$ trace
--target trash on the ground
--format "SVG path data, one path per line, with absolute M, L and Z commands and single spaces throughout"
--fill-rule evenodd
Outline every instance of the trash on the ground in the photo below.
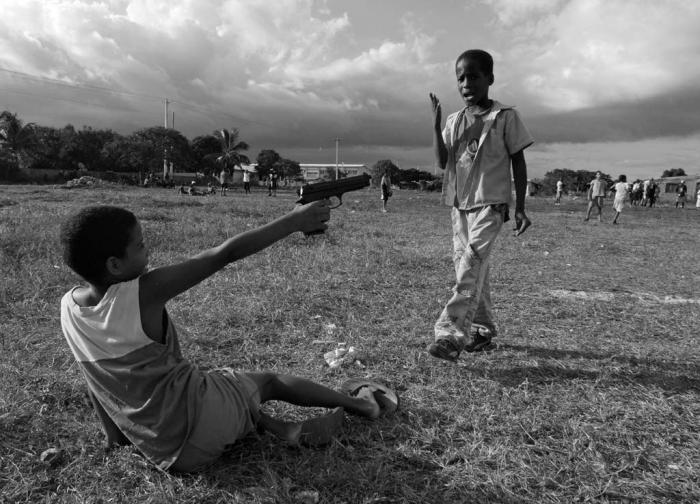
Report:
M 356 348 L 352 346 L 346 348 L 344 344 L 340 344 L 337 348 L 324 354 L 324 358 L 330 368 L 334 369 L 346 365 L 354 364 L 360 367 L 365 367 L 359 359 L 359 354 Z
M 61 449 L 57 448 L 49 448 L 41 453 L 40 458 L 41 462 L 45 463 L 51 466 L 57 465 L 63 458 L 65 452 Z
M 313 491 L 305 490 L 298 493 L 294 495 L 295 503 L 304 504 L 319 504 L 319 494 L 317 491 Z

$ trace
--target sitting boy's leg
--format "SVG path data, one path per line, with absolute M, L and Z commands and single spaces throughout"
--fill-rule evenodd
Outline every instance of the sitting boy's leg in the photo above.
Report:
M 336 436 L 342 427 L 344 420 L 344 409 L 339 407 L 328 414 L 298 422 L 288 422 L 276 419 L 263 413 L 260 413 L 259 426 L 280 438 L 293 445 L 317 446 L 327 444 Z
M 334 408 L 341 407 L 354 414 L 370 418 L 377 418 L 380 414 L 380 407 L 370 391 L 363 391 L 356 396 L 350 396 L 303 378 L 288 375 L 284 375 L 267 372 L 251 372 L 244 374 L 255 382 L 260 392 L 261 402 L 277 400 L 300 406 Z

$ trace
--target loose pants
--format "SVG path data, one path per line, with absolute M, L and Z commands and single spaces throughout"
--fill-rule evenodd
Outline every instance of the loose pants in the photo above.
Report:
M 468 211 L 452 208 L 452 219 L 454 254 L 453 258 L 456 276 L 456 281 L 451 299 L 447 302 L 434 327 L 435 340 L 444 339 L 451 340 L 461 351 L 468 343 L 467 338 L 472 328 L 495 336 L 496 330 L 493 319 L 489 277 L 489 257 L 494 243 L 503 224 L 507 209 L 506 205 L 491 205 Z

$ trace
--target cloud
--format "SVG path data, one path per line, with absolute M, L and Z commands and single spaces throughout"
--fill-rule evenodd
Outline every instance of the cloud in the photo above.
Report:
M 222 127 L 240 127 L 247 141 L 261 147 L 315 147 L 341 135 L 347 145 L 393 146 L 399 151 L 415 146 L 425 149 L 430 143 L 428 91 L 439 93 L 445 114 L 462 106 L 454 87 L 453 62 L 467 38 L 492 51 L 496 62 L 496 82 L 491 95 L 506 103 L 516 103 L 539 142 L 626 141 L 639 138 L 688 134 L 698 130 L 695 119 L 700 115 L 699 67 L 694 60 L 700 49 L 697 27 L 700 22 L 700 4 L 692 0 L 664 0 L 639 2 L 590 0 L 470 1 L 469 15 L 444 3 L 401 2 L 368 8 L 371 2 L 348 3 L 313 0 L 103 0 L 27 0 L 12 2 L 5 0 L 0 25 L 0 67 L 59 80 L 76 86 L 72 89 L 42 82 L 3 78 L 2 106 L 26 92 L 37 98 L 23 99 L 21 113 L 40 123 L 69 123 L 118 128 L 125 132 L 163 122 L 162 98 L 167 97 L 178 118 L 178 128 L 191 137 Z
M 510 43 L 516 46 L 508 52 L 504 64 L 509 70 L 509 77 L 522 86 L 513 93 L 550 110 L 573 110 L 611 103 L 649 98 L 661 93 L 672 93 L 700 77 L 700 68 L 695 60 L 700 50 L 700 39 L 697 35 L 697 27 L 700 23 L 700 3 L 684 0 L 665 0 L 654 2 L 631 2 L 620 0 L 541 0 L 530 2 L 508 2 L 504 0 L 489 0 L 498 14 L 500 31 L 513 33 Z
M 585 142 L 604 141 L 613 142 L 692 134 L 700 131 L 700 123 L 697 119 L 700 114 L 700 89 L 687 87 L 672 94 L 662 94 L 641 100 L 613 103 L 606 105 L 562 113 L 535 115 L 527 122 L 540 142 L 559 142 L 570 141 Z

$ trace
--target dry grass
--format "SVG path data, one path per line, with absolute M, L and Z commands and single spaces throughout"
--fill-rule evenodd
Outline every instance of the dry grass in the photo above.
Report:
M 695 209 L 628 209 L 617 225 L 582 222 L 583 202 L 567 200 L 560 208 L 538 198 L 529 201 L 534 227 L 517 240 L 504 231 L 494 253 L 492 280 L 501 332 L 496 351 L 462 357 L 457 365 L 432 360 L 425 352 L 434 320 L 448 297 L 453 278 L 448 210 L 438 204 L 437 195 L 397 190 L 388 214 L 381 214 L 377 191 L 352 193 L 333 216 L 329 233 L 319 239 L 293 236 L 225 270 L 168 304 L 180 328 L 183 352 L 202 367 L 229 365 L 245 370 L 272 370 L 302 375 L 335 387 L 350 376 L 380 377 L 401 394 L 403 408 L 395 417 L 373 422 L 348 417 L 346 431 L 325 449 L 291 449 L 269 436 L 250 436 L 205 474 L 179 477 L 153 469 L 131 447 L 104 453 L 98 425 L 85 394 L 84 383 L 60 332 L 57 302 L 77 279 L 62 265 L 56 239 L 59 221 L 70 211 L 85 204 L 106 203 L 130 207 L 142 220 L 155 265 L 173 261 L 272 218 L 293 206 L 292 194 L 194 198 L 163 190 L 62 189 L 0 185 L 0 502 L 29 502 L 450 503 L 479 502 L 700 502 L 699 371 L 698 331 L 700 286 L 698 219 Z M 365 352 L 365 366 L 329 371 L 321 355 L 333 347 L 313 340 L 345 341 Z M 40 461 L 39 455 L 52 446 L 65 451 L 53 466 Z M 274 404 L 269 409 L 294 418 L 303 412 Z

